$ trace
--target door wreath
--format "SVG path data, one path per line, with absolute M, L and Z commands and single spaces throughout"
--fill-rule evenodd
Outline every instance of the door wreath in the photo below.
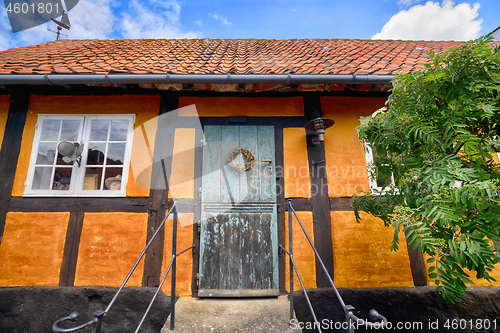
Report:
M 250 170 L 255 159 L 252 153 L 247 149 L 241 147 L 237 147 L 239 148 L 232 149 L 229 154 L 226 161 L 227 165 L 232 169 L 237 172 L 245 172 Z M 243 155 L 245 163 L 242 165 L 234 162 L 234 160 L 240 153 Z

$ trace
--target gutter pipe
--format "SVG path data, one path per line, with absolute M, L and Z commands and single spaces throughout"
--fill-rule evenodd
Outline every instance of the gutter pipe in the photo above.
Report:
M 389 84 L 393 78 L 393 75 L 358 75 L 354 74 L 350 75 L 342 74 L 10 74 L 6 75 L 0 75 L 0 85 L 32 84 L 37 85 L 91 84 L 331 84 L 335 83 L 342 84 Z

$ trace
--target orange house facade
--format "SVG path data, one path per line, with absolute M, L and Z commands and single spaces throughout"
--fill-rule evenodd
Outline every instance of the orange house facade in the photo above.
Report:
M 357 288 L 427 286 L 425 262 L 419 252 L 403 245 L 398 253 L 389 251 L 394 232 L 377 219 L 364 213 L 362 223 L 357 224 L 349 201 L 357 189 L 368 191 L 375 181 L 367 176 L 369 156 L 355 134 L 361 119 L 384 106 L 390 91 L 392 77 L 398 70 L 411 71 L 423 68 L 428 50 L 442 52 L 461 43 L 433 42 L 343 40 L 152 40 L 96 41 L 56 41 L 0 52 L 0 174 L 2 178 L 0 217 L 0 286 L 119 286 L 174 202 L 178 202 L 177 249 L 194 248 L 177 259 L 177 295 L 201 297 L 221 296 L 276 295 L 288 293 L 287 257 L 278 246 L 288 247 L 288 203 L 289 199 L 338 287 Z M 170 261 L 173 223 L 171 217 L 126 286 L 157 286 Z M 294 222 L 292 229 L 295 262 L 306 288 L 329 287 L 328 279 L 322 271 L 299 225 Z M 319 118 L 334 119 L 334 125 L 325 130 L 324 141 L 318 142 L 316 132 L 305 128 L 306 123 Z M 61 153 L 61 142 L 70 143 L 76 150 L 67 156 Z M 170 282 L 161 288 L 170 295 Z

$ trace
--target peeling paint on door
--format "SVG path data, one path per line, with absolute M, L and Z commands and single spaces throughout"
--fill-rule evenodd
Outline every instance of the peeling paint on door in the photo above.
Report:
M 276 218 L 275 179 L 273 171 L 275 167 L 274 146 L 274 128 L 270 126 L 204 126 L 205 143 L 203 153 L 202 206 L 200 245 L 200 286 L 198 297 L 213 297 L 266 296 L 279 294 L 278 285 L 277 224 Z M 226 159 L 234 148 L 243 148 L 250 152 L 254 159 L 251 168 L 247 171 L 236 170 L 228 166 Z M 249 162 L 248 156 L 244 156 L 240 153 L 233 160 L 236 166 Z

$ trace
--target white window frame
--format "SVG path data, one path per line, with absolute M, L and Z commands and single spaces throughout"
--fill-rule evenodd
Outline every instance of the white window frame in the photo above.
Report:
M 52 197 L 125 197 L 129 171 L 135 116 L 134 114 L 115 114 L 111 115 L 103 114 L 68 115 L 64 114 L 40 114 L 37 121 L 33 143 L 29 168 L 23 196 Z M 35 168 L 40 140 L 42 124 L 45 119 L 58 119 L 62 120 L 81 119 L 78 139 L 74 142 L 85 142 L 80 165 L 76 162 L 73 163 L 71 177 L 70 190 L 36 190 L 32 189 L 34 178 Z M 125 154 L 122 169 L 122 180 L 120 190 L 84 190 L 83 188 L 87 163 L 87 159 L 89 147 L 90 125 L 94 119 L 125 120 L 129 120 L 125 149 Z
M 374 163 L 373 150 L 369 143 L 368 143 L 363 140 L 363 144 L 364 148 L 368 177 L 369 184 L 370 190 L 373 194 L 378 195 L 382 195 L 391 189 L 395 188 L 394 174 L 391 174 L 391 183 L 389 186 L 383 187 L 378 186 L 376 177 L 371 177 L 370 172 L 370 166 L 375 164 Z M 366 122 L 365 117 L 361 117 L 360 122 L 362 124 Z
M 378 186 L 376 177 L 372 178 L 369 171 L 371 165 L 375 164 L 374 163 L 373 153 L 372 149 L 370 145 L 366 143 L 364 143 L 365 155 L 368 173 L 368 177 L 370 189 L 373 193 L 371 194 L 384 194 L 384 193 L 392 188 L 395 188 L 394 174 L 391 174 L 391 183 L 389 186 L 383 187 Z

